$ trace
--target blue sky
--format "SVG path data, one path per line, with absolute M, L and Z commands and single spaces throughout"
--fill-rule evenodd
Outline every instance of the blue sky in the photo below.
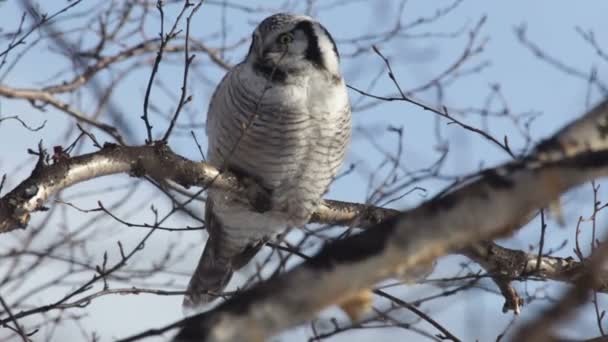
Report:
M 599 80 L 606 80 L 608 66 L 578 34 L 576 28 L 594 31 L 599 42 L 608 41 L 606 18 L 608 2 L 600 0 L 582 2 L 539 0 L 490 1 L 465 0 L 454 12 L 434 23 L 409 34 L 448 33 L 471 27 L 484 15 L 488 17 L 479 37 L 488 39 L 482 54 L 474 58 L 470 66 L 490 62 L 483 72 L 466 76 L 446 88 L 444 102 L 449 108 L 481 107 L 492 84 L 498 84 L 513 113 L 532 112 L 540 114 L 531 126 L 531 135 L 537 141 L 584 112 L 588 105 L 588 81 L 565 74 L 538 59 L 517 40 L 515 28 L 526 25 L 528 37 L 551 55 L 575 68 L 588 72 L 595 66 Z M 391 101 L 354 114 L 355 136 L 347 162 L 357 164 L 357 172 L 334 183 L 328 197 L 353 201 L 365 201 L 370 175 L 384 159 L 365 137 L 362 130 L 378 135 L 377 144 L 393 152 L 396 145 L 395 136 L 386 132 L 387 126 L 404 127 L 403 166 L 412 171 L 431 164 L 440 154 L 435 136 L 437 116 L 410 104 Z M 0 173 L 9 172 L 7 187 L 12 187 L 30 172 L 34 160 L 24 152 L 42 139 L 48 147 L 61 143 L 74 123 L 52 108 L 41 114 L 25 102 L 0 99 L 0 116 L 18 115 L 34 126 L 47 119 L 46 127 L 38 132 L 24 131 L 13 121 L 0 122 Z M 181 318 L 180 297 L 140 296 L 101 297 L 87 308 L 86 325 L 96 329 L 106 341 Z M 457 38 L 398 38 L 377 46 L 390 60 L 400 85 L 406 90 L 422 85 L 452 62 L 462 51 L 467 34 Z M 471 291 L 464 295 L 435 302 L 425 308 L 452 332 L 466 340 L 493 340 L 512 316 L 501 312 L 502 298 L 482 291 Z M 393 27 L 399 0 L 360 1 L 332 10 L 314 13 L 338 41 L 341 53 L 347 55 L 353 51 L 352 46 L 339 43 L 366 33 L 381 32 Z M 446 173 L 454 176 L 477 171 L 481 164 L 488 166 L 509 160 L 509 156 L 484 139 L 456 126 L 439 120 L 440 135 L 451 144 Z M 46 42 L 29 52 L 0 84 L 16 87 L 33 87 L 57 82 L 56 72 L 72 68 Z M 150 69 L 142 68 L 132 73 L 113 96 L 113 103 L 135 133 L 132 143 L 143 143 L 144 131 L 140 119 L 143 97 Z M 232 3 L 268 7 L 268 11 L 246 13 L 228 8 L 226 42 L 230 44 L 248 36 L 258 22 L 285 3 L 294 12 L 305 11 L 305 1 L 241 1 Z M 198 77 L 189 87 L 195 98 L 182 122 L 202 123 L 210 92 L 223 74 L 202 54 L 196 56 Z M 357 59 L 343 58 L 342 70 L 348 84 L 365 89 L 385 66 L 376 54 L 369 53 Z M 220 39 L 212 36 L 222 28 L 222 7 L 210 1 L 196 14 L 192 28 L 192 36 L 209 41 L 209 46 L 219 46 Z M 100 227 L 117 233 L 95 242 L 94 250 L 101 255 L 106 249 L 116 259 L 116 239 L 134 244 L 145 232 L 118 227 L 109 220 L 100 220 Z M 194 232 L 169 236 L 161 232 L 148 243 L 139 260 L 154 259 L 156 251 L 165 250 L 167 241 L 202 247 L 202 234 Z M 567 228 L 588 208 L 589 185 L 565 195 Z M 409 0 L 400 18 L 405 23 L 433 14 L 436 8 L 446 6 L 450 1 Z M 522 147 L 523 141 L 509 120 L 489 120 L 489 132 L 500 139 L 507 134 L 515 151 Z M 0 33 L 17 28 L 21 10 L 16 1 L 0 2 Z M 422 184 L 428 191 L 425 197 L 416 192 L 391 205 L 397 208 L 411 207 L 442 189 L 447 182 L 431 181 Z M 381 331 L 356 331 L 340 335 L 333 340 L 362 340 L 382 334 L 396 339 L 412 336 L 402 330 L 388 329 Z M 159 75 L 177 97 L 181 81 L 181 64 L 162 66 Z M 525 248 L 537 239 L 537 225 L 530 227 L 504 242 L 507 246 Z M 171 140 L 171 148 L 190 158 L 199 158 L 198 152 L 188 134 Z M 68 194 L 131 181 L 125 176 L 107 178 L 78 186 Z M 155 87 L 154 92 L 155 105 L 163 112 L 172 112 L 176 104 L 174 99 Z M 589 315 L 571 323 L 576 329 L 568 333 L 597 335 Z M 394 94 L 396 89 L 385 73 L 371 92 L 380 95 Z M 193 268 L 201 250 L 192 248 L 185 261 L 175 268 L 184 275 Z M 167 205 L 164 199 L 144 185 L 138 193 L 139 198 L 150 198 L 158 206 Z M 448 275 L 462 258 L 446 258 L 439 263 L 438 273 Z M 553 224 L 551 228 L 554 245 L 571 236 L 572 229 L 562 229 Z M 413 286 L 399 293 L 406 299 L 416 298 L 425 288 Z M 241 61 L 248 43 L 225 57 L 232 63 Z M 435 103 L 436 92 L 428 91 L 416 95 L 429 103 Z M 145 30 L 152 36 L 158 33 L 158 21 L 148 21 Z M 92 196 L 78 201 L 84 207 L 93 207 L 99 198 Z M 478 117 L 470 116 L 462 119 L 478 128 L 485 124 Z M 65 3 L 58 2 L 40 2 L 50 13 Z M 154 115 L 157 137 L 167 123 Z M 86 0 L 74 10 L 92 8 L 97 2 Z M 149 211 L 141 210 L 133 219 L 150 220 Z M 536 312 L 538 306 L 524 307 L 523 319 Z M 174 18 L 179 6 L 167 6 L 167 18 Z M 90 91 L 80 100 L 83 108 L 92 103 Z M 68 210 L 76 223 L 89 217 Z M 593 88 L 590 97 L 592 105 L 602 96 Z M 282 337 L 303 337 L 303 328 Z M 182 275 L 173 280 L 186 286 L 187 277 Z M 66 338 L 74 333 L 72 326 L 61 332 Z M 199 126 L 197 131 L 204 146 L 203 129 Z M 359 95 L 351 91 L 352 102 L 359 101 Z M 46 298 L 35 298 L 34 303 L 45 304 Z M 337 1 L 318 1 L 319 6 Z M 185 224 L 177 217 L 172 224 Z M 103 141 L 109 137 L 96 132 Z M 1 51 L 8 41 L 0 41 Z M 33 33 L 30 42 L 39 37 Z M 561 252 L 568 256 L 570 248 Z M 102 81 L 109 75 L 100 75 Z

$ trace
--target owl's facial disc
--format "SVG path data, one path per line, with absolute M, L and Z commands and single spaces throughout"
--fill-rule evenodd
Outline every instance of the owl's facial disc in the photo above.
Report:
M 256 63 L 266 68 L 275 68 L 287 73 L 304 71 L 312 67 L 324 72 L 328 72 L 333 75 L 339 75 L 339 57 L 335 43 L 327 31 L 322 25 L 308 17 L 286 15 L 282 14 L 270 17 L 261 23 L 253 34 L 253 39 L 248 56 Z M 268 24 L 267 20 L 276 16 L 280 16 L 282 21 L 274 26 Z

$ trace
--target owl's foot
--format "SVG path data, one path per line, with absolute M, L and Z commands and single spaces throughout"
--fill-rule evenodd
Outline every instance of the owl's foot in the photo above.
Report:
M 257 182 L 250 178 L 245 178 L 241 180 L 245 186 L 247 190 L 247 197 L 249 203 L 256 212 L 260 213 L 269 212 L 272 208 L 271 197 L 272 191 L 263 187 Z

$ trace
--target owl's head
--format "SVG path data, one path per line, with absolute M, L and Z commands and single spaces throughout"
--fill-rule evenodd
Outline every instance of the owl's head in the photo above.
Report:
M 264 19 L 253 32 L 252 41 L 246 61 L 253 64 L 254 68 L 268 75 L 273 72 L 285 74 L 305 72 L 313 68 L 334 76 L 340 75 L 339 68 L 339 55 L 334 41 L 328 31 L 318 22 L 307 16 L 279 13 Z

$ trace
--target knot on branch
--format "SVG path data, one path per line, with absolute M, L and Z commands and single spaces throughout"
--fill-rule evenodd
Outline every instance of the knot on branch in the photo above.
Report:
M 487 245 L 487 253 L 486 257 L 487 261 L 493 264 L 489 271 L 492 273 L 500 272 L 496 275 L 507 277 L 511 279 L 521 277 L 526 271 L 526 267 L 528 263 L 528 258 L 526 253 L 522 251 L 515 251 L 507 250 L 493 243 L 485 242 Z

